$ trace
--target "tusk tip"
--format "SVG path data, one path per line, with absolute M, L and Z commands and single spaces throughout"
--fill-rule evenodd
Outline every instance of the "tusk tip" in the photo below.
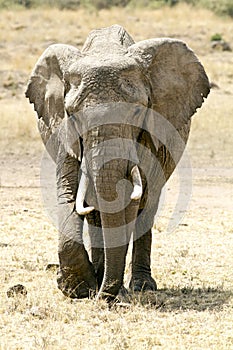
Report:
M 95 209 L 93 206 L 88 207 L 76 208 L 77 213 L 80 215 L 86 215 L 88 214 Z
M 142 196 L 142 190 L 141 186 L 136 185 L 135 187 L 134 185 L 134 189 L 131 195 L 131 200 L 139 200 Z

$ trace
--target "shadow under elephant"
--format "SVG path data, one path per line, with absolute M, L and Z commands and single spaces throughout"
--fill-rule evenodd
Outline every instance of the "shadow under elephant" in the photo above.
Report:
M 233 296 L 233 291 L 228 289 L 224 290 L 222 286 L 212 287 L 204 287 L 200 288 L 196 287 L 192 287 L 186 286 L 181 288 L 177 287 L 159 289 L 155 292 L 144 292 L 134 293 L 127 296 L 127 298 L 124 297 L 120 300 L 123 302 L 127 300 L 131 304 L 137 304 L 154 309 L 154 308 L 161 312 L 184 311 L 188 311 L 192 310 L 194 311 L 201 312 L 206 310 L 213 311 L 221 311 L 224 306 L 228 304 Z

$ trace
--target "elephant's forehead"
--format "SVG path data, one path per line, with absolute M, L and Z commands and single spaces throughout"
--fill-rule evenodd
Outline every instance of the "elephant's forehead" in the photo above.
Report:
M 107 55 L 107 53 L 105 57 L 101 56 L 86 56 L 80 59 L 71 66 L 69 71 L 73 74 L 77 73 L 83 74 L 88 72 L 91 74 L 95 72 L 99 72 L 106 73 L 114 72 L 118 73 L 119 71 L 126 70 L 137 70 L 138 66 L 134 59 L 127 57 L 127 58 L 123 55 Z

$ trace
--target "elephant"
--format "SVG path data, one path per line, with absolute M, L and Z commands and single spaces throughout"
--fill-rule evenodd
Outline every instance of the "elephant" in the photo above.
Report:
M 202 105 L 210 90 L 210 84 L 204 68 L 194 53 L 183 41 L 170 38 L 156 38 L 135 42 L 123 27 L 119 25 L 112 26 L 91 31 L 81 51 L 72 45 L 60 44 L 50 45 L 39 58 L 31 74 L 26 91 L 26 96 L 33 105 L 38 117 L 38 127 L 43 142 L 56 165 L 56 179 L 59 226 L 58 255 L 59 259 L 58 286 L 65 296 L 72 298 L 84 298 L 93 296 L 110 301 L 115 300 L 119 292 L 126 290 L 124 286 L 124 274 L 129 241 L 133 240 L 131 268 L 131 279 L 128 287 L 132 292 L 145 291 L 157 291 L 157 285 L 151 273 L 151 257 L 152 229 L 162 188 L 173 172 L 183 153 L 188 139 L 191 123 L 191 117 Z M 83 229 L 84 219 L 86 219 L 92 249 L 88 253 L 83 240 Z

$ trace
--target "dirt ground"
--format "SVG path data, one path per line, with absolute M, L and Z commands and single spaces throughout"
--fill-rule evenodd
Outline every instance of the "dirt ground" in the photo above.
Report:
M 57 263 L 57 230 L 48 216 L 41 194 L 41 162 L 44 150 L 38 135 L 32 108 L 22 96 L 26 81 L 36 60 L 47 44 L 59 40 L 65 43 L 70 43 L 59 30 L 59 16 L 71 26 L 75 25 L 74 14 L 69 12 L 40 14 L 36 12 L 2 12 L 0 55 L 1 59 L 0 76 L 0 121 L 1 125 L 0 158 L 0 211 L 0 350 L 32 349 L 142 349 L 233 349 L 232 325 L 233 321 L 232 303 L 233 287 L 233 223 L 232 215 L 233 199 L 233 52 L 212 51 L 208 37 L 217 30 L 223 32 L 233 48 L 233 20 L 220 19 L 205 11 L 192 16 L 189 24 L 179 21 L 182 16 L 181 12 L 190 11 L 186 7 L 172 12 L 167 8 L 165 15 L 159 12 L 152 13 L 138 12 L 131 14 L 113 10 L 106 21 L 106 12 L 98 14 L 83 14 L 83 22 L 79 23 L 80 34 L 72 37 L 72 44 L 81 45 L 94 20 L 96 28 L 111 21 L 128 23 L 132 34 L 138 41 L 150 36 L 156 31 L 156 36 L 176 36 L 190 43 L 202 61 L 212 82 L 216 84 L 204 105 L 195 116 L 187 149 L 191 165 L 190 172 L 176 171 L 167 184 L 162 208 L 153 232 L 152 271 L 158 285 L 158 293 L 133 295 L 131 302 L 109 310 L 103 301 L 98 304 L 93 300 L 71 301 L 62 296 L 56 286 L 56 271 L 45 269 L 49 263 Z M 27 288 L 27 296 L 7 297 L 8 288 L 19 283 Z M 154 15 L 158 22 L 151 28 L 146 20 Z M 166 230 L 173 219 L 177 226 L 170 233 Z M 37 39 L 35 33 L 38 28 L 42 31 Z M 137 30 L 138 22 L 145 32 Z M 178 202 L 178 209 L 170 220 Z M 127 282 L 129 266 L 125 277 Z M 178 200 L 180 193 L 185 195 Z M 44 26 L 47 30 L 45 37 Z

